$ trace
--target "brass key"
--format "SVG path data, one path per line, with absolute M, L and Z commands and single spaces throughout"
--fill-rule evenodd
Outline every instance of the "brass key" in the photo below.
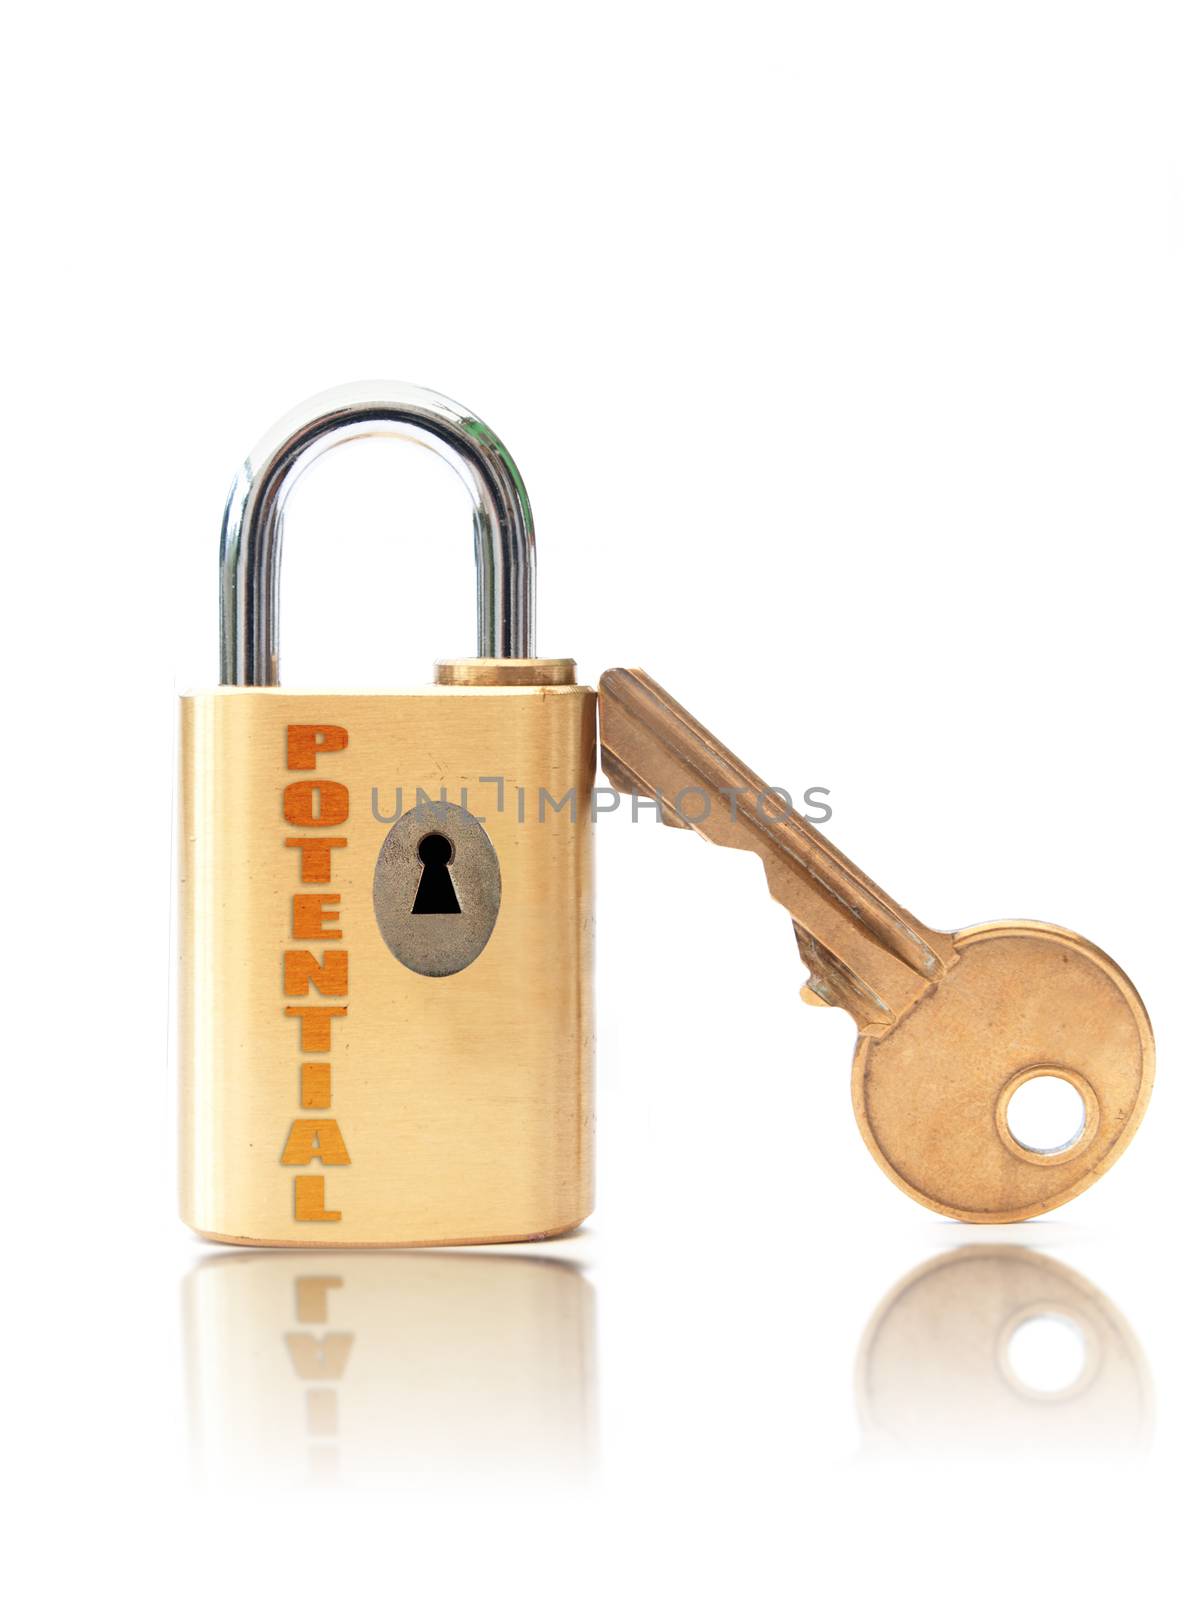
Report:
M 1053 925 L 1026 921 L 988 923 L 953 934 L 929 929 L 885 894 L 642 671 L 612 668 L 600 680 L 602 764 L 615 789 L 658 798 L 665 821 L 692 829 L 714 843 L 754 851 L 763 862 L 770 891 L 792 916 L 801 955 L 811 974 L 805 996 L 849 1011 L 859 1030 L 851 1083 L 857 1122 L 874 1158 L 898 1186 L 931 1209 L 971 1222 L 999 1223 L 1025 1219 L 1052 1209 L 1082 1192 L 1123 1153 L 1145 1112 L 1154 1076 L 1154 1045 L 1149 1019 L 1132 983 L 1109 957 L 1078 935 Z M 1083 1100 L 1083 1125 L 1068 1143 L 1048 1150 L 1020 1143 L 1009 1126 L 1009 1101 L 1026 1081 L 1050 1076 L 1070 1083 Z

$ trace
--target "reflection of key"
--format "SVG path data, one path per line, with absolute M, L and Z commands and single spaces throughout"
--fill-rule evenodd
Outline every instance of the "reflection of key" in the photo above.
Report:
M 1126 1147 L 1146 1108 L 1153 1079 L 1154 1051 L 1149 1019 L 1131 982 L 1107 956 L 1073 932 L 1038 922 L 995 922 L 952 934 L 930 930 L 882 892 L 643 672 L 613 668 L 600 679 L 602 766 L 615 788 L 660 798 L 665 820 L 692 828 L 710 841 L 752 851 L 762 859 L 771 893 L 789 912 L 810 977 L 807 997 L 848 1010 L 860 1028 L 853 1073 L 853 1100 L 861 1132 L 878 1163 L 900 1187 L 933 1209 L 974 1222 L 1005 1222 L 1037 1215 L 1075 1196 L 1105 1171 Z M 1045 1151 L 1020 1143 L 1008 1125 L 1008 1103 L 1024 1082 L 1043 1076 L 1070 1082 L 1083 1102 L 1083 1124 L 1066 1144 Z

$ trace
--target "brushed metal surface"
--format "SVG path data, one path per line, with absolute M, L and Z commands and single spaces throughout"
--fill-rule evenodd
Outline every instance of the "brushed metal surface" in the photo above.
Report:
M 292 693 L 272 688 L 216 690 L 182 700 L 180 1013 L 182 1092 L 182 1215 L 197 1232 L 226 1241 L 330 1246 L 482 1242 L 539 1237 L 575 1227 L 592 1209 L 593 915 L 591 795 L 594 768 L 595 694 L 586 687 L 433 688 L 391 695 Z M 316 776 L 346 785 L 350 815 L 331 831 L 347 843 L 331 852 L 330 941 L 319 949 L 349 952 L 349 994 L 320 1004 L 347 1008 L 331 1029 L 329 1107 L 350 1159 L 342 1165 L 283 1166 L 281 1156 L 300 1107 L 300 1023 L 287 1014 L 282 975 L 285 950 L 306 947 L 292 935 L 293 898 L 304 886 L 281 802 L 287 781 L 286 726 L 330 723 L 349 730 L 346 748 L 317 758 Z M 502 913 L 479 959 L 451 978 L 430 978 L 405 969 L 386 946 L 373 913 L 373 875 L 396 785 L 408 794 L 468 791 L 499 856 L 503 883 Z M 297 1221 L 293 1192 L 295 1175 L 321 1174 L 336 1221 Z M 540 787 L 556 797 L 576 789 L 576 811 L 534 804 Z M 501 774 L 509 786 L 500 812 L 496 786 L 478 780 Z M 532 799 L 517 806 L 516 787 Z

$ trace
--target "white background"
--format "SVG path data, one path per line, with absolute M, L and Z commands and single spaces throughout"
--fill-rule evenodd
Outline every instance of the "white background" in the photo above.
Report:
M 1196 405 L 1196 56 L 1190 7 L 1158 4 L 321 5 L 27 6 L 8 21 L 4 73 L 6 847 L 5 1502 L 16 1515 L 4 1562 L 16 1594 L 1174 1594 L 1188 1558 L 1194 1406 L 1191 1272 L 1190 611 Z M 351 1283 L 361 1380 L 346 1371 L 337 1438 L 314 1443 L 282 1342 L 292 1302 L 254 1257 L 217 1261 L 176 1222 L 168 990 L 175 691 L 215 682 L 217 536 L 231 472 L 272 420 L 310 392 L 365 376 L 432 385 L 474 407 L 510 444 L 530 487 L 540 538 L 541 651 L 575 655 L 587 682 L 608 665 L 645 665 L 772 782 L 831 788 L 830 837 L 934 927 L 1034 916 L 1080 929 L 1126 967 L 1153 1014 L 1160 1053 L 1155 1101 L 1133 1149 L 1093 1191 L 1041 1223 L 982 1233 L 920 1211 L 875 1168 L 853 1125 L 850 1020 L 797 1003 L 803 970 L 754 860 L 617 816 L 599 824 L 600 1207 L 581 1234 L 537 1251 L 574 1269 L 453 1259 L 423 1278 L 392 1258 Z M 283 680 L 292 686 L 413 684 L 472 645 L 472 559 L 464 495 L 432 457 L 371 444 L 322 462 L 294 499 L 284 574 Z M 881 1362 L 872 1315 L 908 1273 L 993 1239 L 1034 1252 L 991 1269 L 1035 1271 L 1086 1306 L 1092 1357 L 1120 1376 L 1086 1414 L 993 1379 L 1000 1335 L 980 1304 L 915 1284 L 909 1312 L 936 1361 Z M 888 1374 L 875 1394 L 855 1373 L 875 1359 Z

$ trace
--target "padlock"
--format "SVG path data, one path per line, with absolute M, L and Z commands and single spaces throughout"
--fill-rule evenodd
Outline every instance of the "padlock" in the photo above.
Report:
M 221 551 L 221 688 L 183 697 L 181 727 L 180 1029 L 183 1220 L 218 1242 L 321 1247 L 475 1243 L 535 1239 L 571 1230 L 593 1209 L 592 825 L 596 693 L 576 683 L 573 660 L 534 657 L 534 534 L 526 490 L 509 454 L 484 423 L 444 397 L 405 385 L 371 384 L 332 390 L 289 415 L 259 444 L 237 476 L 226 508 Z M 303 470 L 330 446 L 369 435 L 394 435 L 432 449 L 456 469 L 472 494 L 478 588 L 478 658 L 437 662 L 434 686 L 391 693 L 294 691 L 278 688 L 278 582 L 285 497 Z

